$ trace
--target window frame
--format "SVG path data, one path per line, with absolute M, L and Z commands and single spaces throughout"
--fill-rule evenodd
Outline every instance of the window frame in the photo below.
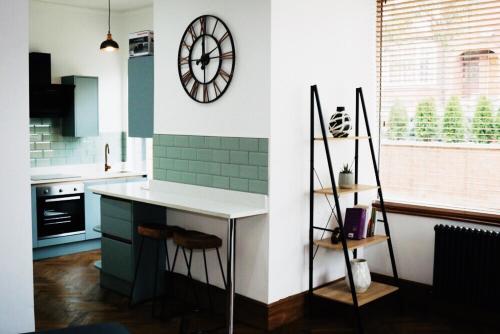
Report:
M 478 210 L 467 208 L 460 208 L 429 204 L 420 204 L 402 201 L 398 201 L 392 198 L 388 201 L 384 201 L 385 212 L 390 213 L 415 216 L 449 220 L 465 223 L 476 224 L 500 227 L 500 213 Z M 381 148 L 383 143 L 382 132 L 381 114 L 382 86 L 382 66 L 377 62 L 377 94 L 378 100 L 377 104 L 378 130 L 378 167 L 380 167 L 381 157 Z M 495 52 L 485 49 L 477 53 L 478 60 L 477 61 L 478 65 L 483 60 L 482 56 Z M 466 62 L 465 57 L 473 55 L 467 55 L 465 51 L 460 57 L 463 64 L 463 80 L 466 81 L 465 75 L 466 70 L 465 68 Z M 372 203 L 373 207 L 381 212 L 380 197 Z M 379 22 L 377 17 L 378 30 L 377 35 L 382 34 L 383 18 Z M 382 58 L 382 42 L 377 39 L 377 51 Z M 384 4 L 388 0 L 376 0 L 383 9 Z

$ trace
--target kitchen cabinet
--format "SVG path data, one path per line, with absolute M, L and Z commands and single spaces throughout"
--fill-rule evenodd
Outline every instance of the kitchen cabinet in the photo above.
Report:
M 101 286 L 126 295 L 130 293 L 135 267 L 139 259 L 140 237 L 137 233 L 137 226 L 141 223 L 146 222 L 143 217 L 147 217 L 147 223 L 154 224 L 166 224 L 166 208 L 102 196 L 101 201 L 101 226 L 103 234 L 101 241 L 101 254 L 102 258 L 101 271 Z M 155 262 L 157 242 L 144 238 L 143 251 L 134 292 L 133 302 L 142 301 L 153 297 L 154 277 L 156 266 Z M 165 267 L 166 261 L 166 253 L 162 242 L 160 243 L 159 264 Z M 164 269 L 158 272 L 157 282 L 164 282 Z M 163 284 L 158 284 L 158 292 L 161 294 Z
M 62 132 L 64 136 L 82 137 L 99 136 L 99 117 L 98 94 L 98 77 L 78 76 L 66 76 L 61 79 L 62 84 L 71 85 L 75 85 L 74 94 L 74 102 L 70 111 L 63 119 L 63 125 Z
M 111 179 L 90 181 L 84 182 L 85 188 L 85 220 L 86 240 L 101 238 L 101 233 L 95 230 L 96 227 L 101 226 L 101 195 L 96 194 L 90 191 L 89 188 L 96 185 L 111 184 L 123 183 L 130 182 L 138 182 L 143 181 L 146 179 L 141 176 L 137 177 L 119 178 Z
M 129 137 L 133 137 L 152 138 L 154 129 L 154 56 L 131 57 L 128 62 L 128 123 Z

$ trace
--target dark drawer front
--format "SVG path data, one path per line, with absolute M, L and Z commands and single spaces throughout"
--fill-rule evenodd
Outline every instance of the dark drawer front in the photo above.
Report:
M 107 238 L 108 237 L 102 237 L 101 242 L 102 271 L 109 274 L 126 281 L 131 282 L 133 279 L 133 248 L 131 244 Z
M 123 239 L 130 241 L 132 240 L 132 223 L 130 220 L 126 220 L 108 216 L 106 215 L 102 215 L 101 220 L 101 230 L 103 234 L 105 234 Z
M 101 197 L 101 214 L 110 217 L 112 217 L 128 221 L 132 221 L 132 203 L 127 201 L 113 199 L 105 197 Z

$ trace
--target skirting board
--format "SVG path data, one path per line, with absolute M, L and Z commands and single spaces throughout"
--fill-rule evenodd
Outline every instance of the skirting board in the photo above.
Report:
M 303 292 L 290 296 L 270 304 L 266 304 L 237 294 L 235 300 L 235 316 L 236 320 L 251 326 L 268 331 L 272 331 L 301 318 L 305 316 L 308 297 L 308 291 Z M 421 302 L 430 300 L 430 296 L 431 286 L 415 282 L 400 279 L 400 287 L 405 296 L 409 299 Z M 226 306 L 226 294 L 224 290 L 217 287 L 211 286 L 211 291 L 214 309 L 217 313 L 224 314 Z M 183 298 L 188 279 L 183 275 L 175 274 L 174 279 L 175 292 L 176 296 Z M 208 296 L 205 285 L 196 280 L 194 290 L 197 293 L 200 304 L 204 307 L 209 307 Z M 372 278 L 380 282 L 390 283 L 394 280 L 392 277 L 375 273 L 372 273 Z M 194 294 L 189 293 L 187 298 L 194 303 Z
M 38 248 L 33 249 L 33 260 L 39 260 L 71 254 L 93 250 L 100 249 L 101 247 L 101 239 L 91 239 L 93 240 L 88 240 L 70 243 Z

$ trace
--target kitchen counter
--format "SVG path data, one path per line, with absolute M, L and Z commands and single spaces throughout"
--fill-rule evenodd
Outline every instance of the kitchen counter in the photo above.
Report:
M 267 195 L 256 194 L 184 184 L 153 180 L 149 182 L 140 182 L 124 184 L 113 184 L 92 186 L 88 189 L 98 195 L 102 195 L 101 200 L 110 202 L 106 210 L 101 210 L 101 220 L 108 215 L 112 217 L 117 214 L 112 203 L 118 199 L 129 203 L 114 204 L 118 208 L 118 212 L 122 212 L 124 207 L 146 206 L 146 209 L 129 210 L 133 213 L 132 226 L 151 219 L 153 211 L 166 213 L 167 210 L 177 210 L 220 218 L 227 220 L 227 266 L 226 270 L 227 276 L 226 286 L 227 294 L 227 323 L 228 333 L 233 334 L 234 318 L 236 243 L 236 226 L 238 220 L 268 213 L 268 199 Z M 109 247 L 103 246 L 102 253 L 103 258 L 101 275 L 111 275 L 124 271 L 112 269 L 121 264 L 116 260 L 119 253 L 113 253 L 113 248 L 121 248 L 128 249 L 131 255 L 130 248 L 134 249 L 137 244 L 133 241 L 139 239 L 137 235 L 131 237 L 131 244 L 126 243 L 103 236 L 104 245 L 110 243 Z M 112 229 L 116 224 L 106 225 L 106 219 L 102 223 L 103 232 L 108 228 Z M 111 287 L 117 285 L 112 282 L 108 285 L 105 281 L 104 284 Z M 137 229 L 133 227 L 132 233 L 136 233 Z M 124 218 L 117 221 L 124 222 Z M 129 273 L 132 266 L 128 266 Z M 166 223 L 166 219 L 161 219 Z M 105 256 L 108 260 L 104 261 Z
M 176 183 L 160 181 L 152 181 L 148 182 L 140 182 L 129 184 L 118 184 L 94 186 L 89 189 L 96 194 L 155 205 L 173 209 L 228 219 L 242 218 L 264 214 L 268 212 L 266 195 L 254 194 Z
M 33 168 L 31 171 L 31 177 L 36 177 L 40 179 L 31 179 L 31 185 L 38 185 L 69 182 L 80 182 L 84 181 L 109 179 L 135 177 L 147 175 L 146 169 L 141 166 L 137 167 L 129 167 L 124 164 L 115 164 L 109 172 L 104 172 L 104 166 L 100 164 L 98 165 L 88 165 L 66 166 L 58 166 L 42 168 Z M 51 177 L 43 180 L 44 176 Z

